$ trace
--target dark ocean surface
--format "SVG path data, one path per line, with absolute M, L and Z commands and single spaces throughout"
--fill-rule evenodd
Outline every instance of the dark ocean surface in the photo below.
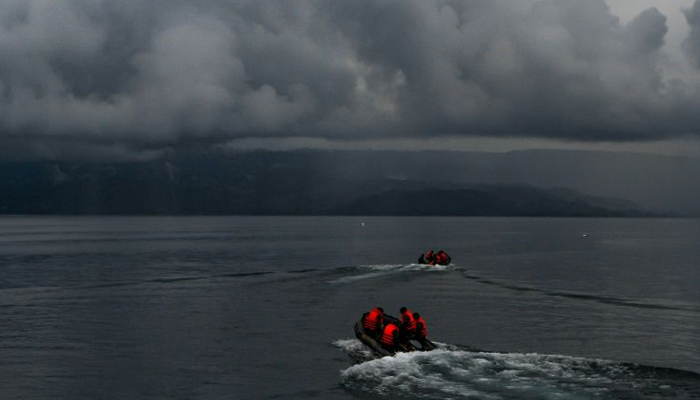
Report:
M 0 217 L 0 399 L 115 399 L 138 398 L 211 399 L 343 399 L 360 398 L 517 399 L 700 399 L 700 220 L 626 219 L 221 217 Z M 404 305 L 426 317 L 431 337 L 442 345 L 438 350 L 373 360 L 353 335 L 352 327 L 361 314 L 377 304 L 393 315 Z M 431 269 L 414 263 L 426 248 L 445 249 L 453 256 L 453 266 Z

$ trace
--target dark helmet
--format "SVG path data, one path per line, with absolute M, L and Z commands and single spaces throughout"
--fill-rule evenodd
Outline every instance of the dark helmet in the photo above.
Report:
M 404 314 L 403 313 L 407 311 L 407 307 L 403 306 L 405 307 L 401 307 L 400 312 L 400 313 Z

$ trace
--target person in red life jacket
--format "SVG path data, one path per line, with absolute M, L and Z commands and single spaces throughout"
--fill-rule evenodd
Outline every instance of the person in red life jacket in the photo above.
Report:
M 374 307 L 370 312 L 363 314 L 362 321 L 363 327 L 366 333 L 370 336 L 377 338 L 381 335 L 384 325 L 384 315 L 383 308 L 379 307 Z
M 434 255 L 433 250 L 429 250 L 425 255 L 424 257 L 423 255 L 419 261 L 420 264 L 427 264 L 434 265 L 435 260 L 434 259 Z M 421 261 L 422 259 L 422 263 Z
M 413 313 L 413 318 L 415 319 L 416 323 L 416 338 L 419 340 L 423 339 L 427 339 L 427 325 L 424 320 L 420 315 L 419 313 Z
M 403 335 L 406 339 L 410 339 L 414 337 L 416 332 L 416 322 L 411 311 L 405 307 L 400 308 L 401 320 L 401 330 Z
M 415 338 L 421 345 L 424 350 L 428 348 L 427 341 L 427 333 L 428 335 L 427 325 L 424 320 L 419 313 L 413 313 L 413 316 L 416 322 L 416 333 Z
M 389 323 L 384 327 L 381 339 L 381 344 L 384 349 L 393 353 L 399 349 L 399 334 L 400 330 L 399 327 L 392 323 Z
M 441 265 L 446 265 L 448 262 L 447 263 L 448 255 L 442 250 L 440 250 L 435 256 L 435 263 Z

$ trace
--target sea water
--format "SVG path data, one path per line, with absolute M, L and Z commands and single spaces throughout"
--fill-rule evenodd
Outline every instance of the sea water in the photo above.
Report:
M 700 398 L 700 220 L 625 219 L 222 217 L 0 217 L 0 399 L 56 398 L 163 398 L 240 399 L 267 398 L 620 399 Z M 354 338 L 352 327 L 361 314 L 376 305 L 395 315 L 403 305 L 423 314 L 439 350 L 376 359 Z M 426 249 L 449 251 L 454 265 L 437 268 L 414 264 Z

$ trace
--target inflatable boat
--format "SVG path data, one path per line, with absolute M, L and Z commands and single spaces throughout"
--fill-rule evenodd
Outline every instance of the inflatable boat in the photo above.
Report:
M 395 354 L 383 348 L 379 342 L 365 332 L 362 322 L 362 319 L 355 324 L 354 329 L 356 337 L 359 340 L 373 351 L 379 357 L 391 356 Z M 399 352 L 422 351 L 428 351 L 438 348 L 434 343 L 427 339 L 422 340 L 417 340 L 409 341 L 399 344 Z M 392 316 L 384 315 L 385 319 L 390 321 L 400 326 L 400 321 Z M 414 342 L 415 342 L 419 345 L 417 346 Z
M 444 261 L 440 262 L 433 261 L 431 260 L 427 260 L 424 255 L 421 255 L 417 261 L 418 264 L 425 265 L 440 265 L 445 266 L 450 264 L 452 260 L 450 256 L 446 254 L 446 258 Z

